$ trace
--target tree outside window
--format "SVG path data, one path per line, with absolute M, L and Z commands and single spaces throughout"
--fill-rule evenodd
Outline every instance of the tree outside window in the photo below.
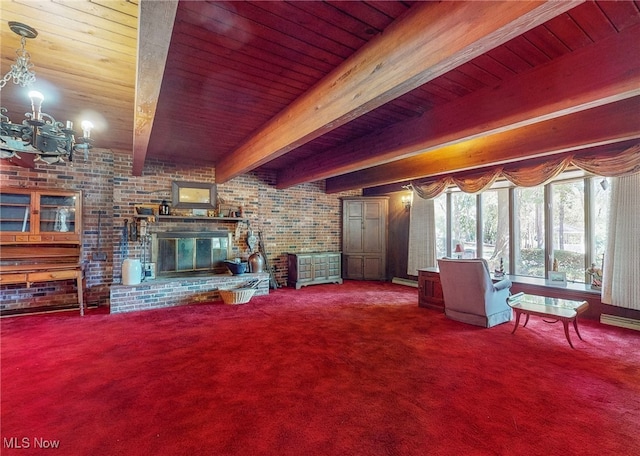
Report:
M 477 212 L 476 205 L 476 196 L 471 194 L 460 192 L 456 192 L 452 194 L 452 221 L 451 226 L 452 244 L 452 252 L 457 244 L 461 244 L 464 252 L 462 256 L 465 258 L 476 258 L 476 216 Z
M 490 270 L 494 271 L 499 269 L 501 260 L 502 260 L 505 273 L 509 271 L 509 188 L 502 188 L 504 189 L 490 190 L 482 193 L 482 211 L 483 241 L 482 256 L 488 263 Z
M 585 282 L 585 255 L 586 249 L 584 197 L 584 180 L 573 181 L 551 184 L 552 212 L 552 226 L 553 258 L 558 265 L 558 270 L 566 273 L 568 281 Z
M 545 277 L 545 234 L 544 211 L 544 186 L 529 188 L 515 188 L 515 198 L 516 212 L 514 240 L 515 273 L 519 275 L 538 277 Z

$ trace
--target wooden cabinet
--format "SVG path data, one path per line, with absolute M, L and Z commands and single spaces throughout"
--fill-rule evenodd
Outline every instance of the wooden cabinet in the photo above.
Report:
M 341 252 L 319 252 L 312 253 L 288 254 L 288 285 L 299 289 L 303 286 L 327 283 L 342 284 L 341 263 Z
M 418 270 L 418 285 L 419 293 L 418 298 L 418 303 L 420 307 L 435 308 L 435 309 L 444 310 L 444 301 L 439 272 L 437 268 L 424 268 Z
M 356 197 L 343 199 L 343 266 L 344 278 L 360 280 L 387 280 L 386 265 L 388 197 Z
M 81 193 L 69 191 L 0 187 L 0 247 L 2 254 L 0 261 L 0 285 L 24 283 L 28 288 L 34 283 L 64 280 L 75 280 L 81 315 L 84 313 L 83 296 L 83 276 L 80 260 L 81 253 L 82 211 Z
M 5 243 L 22 243 L 29 244 L 41 242 L 48 243 L 63 243 L 74 244 L 80 242 L 81 224 L 81 200 L 80 193 L 75 192 L 52 190 L 35 190 L 19 188 L 2 188 L 0 200 L 0 242 Z

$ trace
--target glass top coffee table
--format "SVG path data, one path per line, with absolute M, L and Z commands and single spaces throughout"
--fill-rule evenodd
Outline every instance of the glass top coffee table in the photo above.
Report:
M 578 329 L 577 316 L 587 310 L 589 305 L 587 301 L 578 301 L 554 298 L 535 295 L 527 294 L 521 292 L 511 296 L 507 300 L 508 304 L 514 311 L 516 315 L 516 321 L 512 334 L 516 332 L 522 314 L 527 315 L 523 327 L 526 326 L 531 315 L 539 316 L 550 320 L 543 320 L 548 323 L 555 323 L 562 320 L 566 338 L 572 349 L 574 347 L 570 339 L 568 327 L 569 322 L 572 322 L 576 333 L 581 340 L 583 340 Z

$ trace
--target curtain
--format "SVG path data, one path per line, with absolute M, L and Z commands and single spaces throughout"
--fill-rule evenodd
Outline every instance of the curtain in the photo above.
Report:
M 621 153 L 614 156 L 602 156 L 592 155 L 578 156 L 573 158 L 573 163 L 577 166 L 586 171 L 594 174 L 609 177 L 618 177 L 640 172 L 640 143 L 628 149 Z
M 607 242 L 604 259 L 602 302 L 616 306 L 640 310 L 640 172 L 627 176 L 613 178 L 611 185 L 611 200 Z
M 460 177 L 452 175 L 446 175 L 424 183 L 412 183 L 411 186 L 415 194 L 426 199 L 435 198 L 445 191 L 450 185 L 457 185 L 463 192 L 476 193 L 484 190 L 489 187 L 498 177 L 503 176 L 517 186 L 530 187 L 541 185 L 556 176 L 572 165 L 594 174 L 610 177 L 620 177 L 640 172 L 640 143 L 620 152 L 608 154 L 597 154 L 589 153 L 554 156 L 527 162 L 496 166 L 479 173 L 470 174 L 466 173 Z
M 510 181 L 517 186 L 524 187 L 533 187 L 541 185 L 562 173 L 572 163 L 573 155 L 565 157 L 558 157 L 549 159 L 537 164 L 529 165 L 514 166 L 507 168 L 503 171 L 503 175 Z
M 411 208 L 410 215 L 408 255 L 408 261 L 407 274 L 417 276 L 419 268 L 432 267 L 436 267 L 436 247 L 435 224 L 435 207 L 433 199 L 415 198 L 415 191 L 413 201 Z
M 464 192 L 469 193 L 477 193 L 488 189 L 503 172 L 503 167 L 497 167 L 484 173 L 462 177 L 452 177 L 453 182 Z
M 408 186 L 414 191 L 414 195 L 418 195 L 421 199 L 431 199 L 435 198 L 445 191 L 450 185 L 454 185 L 453 179 L 449 176 L 447 176 L 432 182 L 418 185 L 412 183 Z

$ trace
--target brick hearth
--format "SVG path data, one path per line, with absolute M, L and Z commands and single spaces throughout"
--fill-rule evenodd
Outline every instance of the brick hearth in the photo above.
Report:
M 217 289 L 229 289 L 237 287 L 252 280 L 260 279 L 261 281 L 254 296 L 269 294 L 269 273 L 262 273 L 250 273 L 239 275 L 215 275 L 200 277 L 173 278 L 148 280 L 136 285 L 112 285 L 110 291 L 110 313 L 118 313 L 154 309 L 182 305 L 196 302 L 215 301 L 222 301 Z

